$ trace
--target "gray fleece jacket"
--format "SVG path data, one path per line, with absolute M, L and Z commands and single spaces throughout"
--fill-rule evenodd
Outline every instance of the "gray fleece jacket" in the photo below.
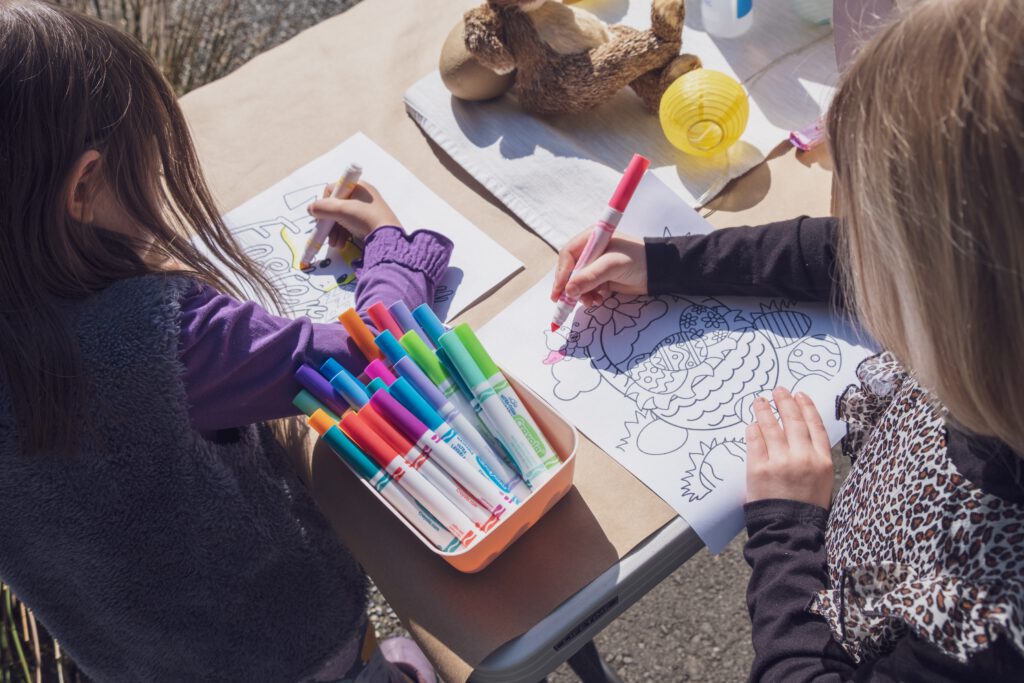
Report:
M 265 425 L 241 426 L 234 442 L 218 444 L 204 439 L 190 427 L 178 351 L 180 298 L 195 284 L 183 278 L 152 276 L 121 281 L 89 299 L 66 306 L 67 322 L 77 335 L 87 378 L 75 457 L 21 454 L 7 387 L 0 377 L 0 577 L 35 613 L 84 671 L 97 681 L 297 681 L 311 672 L 355 634 L 365 607 L 365 579 L 361 569 L 338 540 L 285 460 L 285 456 Z

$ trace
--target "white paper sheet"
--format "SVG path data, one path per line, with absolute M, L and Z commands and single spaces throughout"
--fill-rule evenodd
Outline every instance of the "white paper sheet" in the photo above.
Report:
M 864 338 L 828 313 L 827 307 L 772 299 L 689 296 L 632 297 L 615 295 L 600 306 L 577 310 L 574 317 L 555 334 L 549 328 L 553 307 L 549 299 L 551 274 L 480 330 L 481 339 L 497 361 L 553 404 L 602 449 L 628 469 L 691 524 L 712 552 L 718 552 L 743 528 L 742 505 L 745 494 L 745 424 L 751 420 L 752 398 L 779 385 L 810 394 L 822 415 L 834 444 L 846 429 L 834 416 L 835 397 L 854 380 L 856 365 L 871 352 Z M 652 175 L 646 175 L 620 225 L 620 231 L 653 237 L 705 233 L 712 228 Z
M 334 182 L 349 163 L 356 162 L 363 166 L 362 178 L 376 186 L 407 230 L 427 228 L 446 235 L 455 244 L 449 268 L 436 293 L 434 307 L 442 319 L 452 318 L 521 268 L 521 262 L 487 236 L 430 190 L 402 165 L 362 133 L 358 133 L 334 149 L 306 165 L 225 215 L 226 222 L 248 255 L 263 265 L 282 295 L 291 316 L 305 315 L 318 322 L 335 322 L 340 312 L 354 304 L 355 280 L 351 263 L 361 252 L 350 243 L 340 251 L 324 247 L 313 270 L 304 272 L 297 269 L 297 261 L 316 222 L 306 212 L 307 204 L 321 196 L 325 184 Z
M 612 100 L 592 111 L 572 116 L 538 117 L 525 113 L 510 95 L 488 102 L 464 102 L 452 97 L 435 71 L 411 87 L 405 96 L 407 110 L 428 135 L 542 238 L 558 249 L 582 227 L 581 216 L 607 200 L 604 187 L 613 186 L 634 152 L 651 159 L 651 171 L 689 206 L 701 206 L 720 192 L 730 180 L 758 165 L 792 130 L 815 122 L 826 109 L 838 78 L 830 28 L 812 25 L 795 14 L 787 0 L 755 3 L 753 28 L 739 39 L 716 39 L 703 32 L 699 0 L 688 1 L 682 51 L 698 55 L 706 68 L 726 72 L 742 82 L 749 95 L 750 117 L 741 141 L 719 156 L 708 159 L 686 155 L 668 144 L 656 115 L 648 114 L 632 91 L 623 88 Z M 592 12 L 610 23 L 621 23 L 644 29 L 649 26 L 650 0 L 583 0 L 574 5 Z

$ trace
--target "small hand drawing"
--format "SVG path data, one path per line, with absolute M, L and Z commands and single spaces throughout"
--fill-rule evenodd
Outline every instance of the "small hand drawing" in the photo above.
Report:
M 717 440 L 713 439 L 710 443 L 700 442 L 700 450 L 688 454 L 689 463 L 685 468 L 681 483 L 681 494 L 690 502 L 701 500 L 717 488 L 718 484 L 724 480 L 724 472 L 737 461 L 745 462 L 746 447 L 741 441 L 729 439 Z

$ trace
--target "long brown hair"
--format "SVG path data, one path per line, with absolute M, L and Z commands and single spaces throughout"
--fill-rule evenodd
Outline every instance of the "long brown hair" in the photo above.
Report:
M 168 270 L 168 264 L 239 298 L 244 294 L 190 240 L 195 235 L 226 271 L 249 283 L 260 298 L 275 302 L 272 285 L 237 246 L 222 219 L 204 179 L 185 119 L 166 80 L 136 40 L 99 20 L 45 2 L 0 0 L 0 319 L 0 363 L 15 412 L 23 452 L 72 451 L 77 400 L 83 383 L 75 340 L 58 314 L 58 300 L 83 298 L 123 278 Z M 100 151 L 103 179 L 120 205 L 145 234 L 135 239 L 76 222 L 65 209 L 70 174 L 79 158 L 91 148 Z
M 845 76 L 830 109 L 828 125 L 835 165 L 839 212 L 846 224 L 842 236 L 844 283 L 860 321 L 886 347 L 905 363 L 947 408 L 952 419 L 972 432 L 997 437 L 1024 455 L 1024 4 L 1017 0 L 931 0 L 916 5 L 865 45 Z

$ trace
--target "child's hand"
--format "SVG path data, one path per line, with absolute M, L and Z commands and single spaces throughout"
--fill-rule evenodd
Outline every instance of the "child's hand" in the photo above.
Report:
M 373 186 L 361 181 L 349 199 L 330 198 L 330 194 L 333 189 L 333 185 L 325 187 L 324 198 L 313 202 L 307 209 L 308 213 L 318 219 L 332 219 L 337 224 L 332 228 L 329 238 L 330 246 L 335 247 L 343 244 L 350 238 L 360 245 L 371 232 L 379 227 L 386 225 L 401 227 L 395 214 Z
M 747 426 L 746 434 L 747 450 L 747 502 L 766 499 L 786 499 L 813 504 L 827 509 L 830 503 L 833 473 L 829 439 L 821 418 L 811 399 L 800 391 L 795 398 L 784 387 L 774 389 L 773 396 L 783 424 L 777 421 L 768 401 L 758 396 L 754 403 L 755 422 Z
M 557 301 L 564 288 L 568 295 L 579 300 L 586 306 L 600 305 L 612 292 L 628 294 L 647 294 L 647 267 L 645 246 L 642 240 L 631 237 L 613 236 L 605 252 L 570 279 L 572 271 L 592 231 L 588 229 L 572 238 L 559 252 L 551 296 L 551 301 Z

